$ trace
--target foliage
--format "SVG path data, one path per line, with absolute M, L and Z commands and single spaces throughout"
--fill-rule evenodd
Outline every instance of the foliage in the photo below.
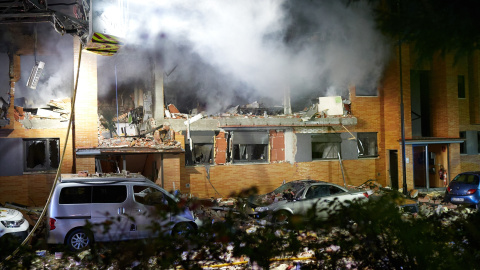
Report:
M 302 263 L 302 269 L 341 269 L 349 267 L 360 269 L 475 269 L 480 258 L 480 232 L 477 225 L 480 221 L 480 214 L 476 211 L 469 214 L 454 211 L 425 213 L 417 215 L 403 213 L 396 202 L 400 201 L 401 194 L 393 192 L 364 203 L 353 202 L 348 206 L 343 206 L 326 220 L 317 218 L 314 210 L 304 217 L 292 217 L 286 225 L 267 223 L 263 225 L 250 218 L 238 207 L 226 212 L 222 221 L 213 222 L 206 217 L 203 225 L 194 233 L 179 235 L 168 234 L 164 226 L 152 225 L 152 230 L 159 232 L 157 237 L 135 241 L 124 241 L 93 244 L 90 250 L 76 254 L 64 249 L 64 258 L 55 262 L 64 267 L 72 265 L 78 269 L 170 269 L 180 266 L 184 269 L 201 269 L 207 263 L 214 264 L 229 263 L 233 257 L 242 258 L 267 269 L 275 258 L 296 257 L 305 250 L 314 251 L 315 259 Z M 27 269 L 31 264 L 39 266 L 39 257 L 35 256 L 35 251 L 43 246 L 26 246 L 14 259 L 4 262 L 3 269 Z M 179 205 L 199 209 L 203 207 L 200 201 L 183 199 Z M 97 226 L 108 231 L 111 222 L 105 224 L 91 224 L 91 231 Z M 169 211 L 180 211 L 171 205 Z M 244 265 L 246 270 L 252 265 Z M 57 246 L 56 251 L 62 248 Z M 164 208 L 158 211 L 168 210 Z

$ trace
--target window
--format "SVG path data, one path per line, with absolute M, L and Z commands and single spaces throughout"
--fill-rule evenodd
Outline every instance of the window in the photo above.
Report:
M 336 194 L 345 192 L 345 191 L 335 186 L 329 185 L 315 185 L 311 187 L 310 187 L 305 196 L 307 200 L 308 199 L 317 198 L 329 196 Z
M 235 144 L 233 149 L 234 155 L 234 161 L 241 161 L 245 162 L 258 161 L 266 161 L 267 153 L 267 146 L 269 145 L 259 144 Z
M 465 141 L 461 143 L 460 144 L 460 154 L 467 154 L 466 147 L 466 141 Z M 459 136 L 462 139 L 466 139 L 466 131 L 460 131 Z
M 194 143 L 192 149 L 191 149 L 189 144 L 186 144 L 185 156 L 186 160 L 186 165 L 211 164 L 213 163 L 213 144 L 208 144 Z
M 480 131 L 478 132 L 477 133 L 477 153 L 479 153 L 480 155 Z
M 250 132 L 240 131 L 235 131 L 233 134 L 233 139 L 232 154 L 233 162 L 268 162 L 268 133 L 265 131 L 254 131 Z
M 126 186 L 122 185 L 115 186 L 116 185 L 111 185 L 107 186 L 88 186 L 68 187 L 62 188 L 60 193 L 59 204 L 76 204 L 99 203 L 120 203 L 125 201 L 127 197 L 127 190 Z
M 324 134 L 312 135 L 312 159 L 338 159 L 341 150 L 340 146 L 342 141 L 340 134 L 332 133 Z
M 188 140 L 187 136 L 185 136 L 185 161 L 187 166 L 199 165 L 200 164 L 213 164 L 214 157 L 213 153 L 215 133 L 212 131 L 192 131 L 190 135 L 191 140 Z M 194 144 L 191 147 L 190 144 Z
M 157 189 L 151 187 L 145 186 L 134 186 L 133 188 L 135 201 L 141 204 L 148 205 L 163 205 L 174 203 L 173 199 L 164 194 L 163 192 Z
M 478 186 L 479 182 L 479 178 L 475 175 L 469 174 L 458 174 L 452 181 L 452 182 L 456 182 L 469 184 L 476 185 Z
M 465 92 L 465 77 L 462 75 L 458 75 L 458 98 L 464 98 L 466 97 Z
M 59 138 L 50 138 L 48 139 L 23 139 L 24 145 L 25 156 L 24 169 L 25 172 L 46 171 L 52 171 L 57 169 L 59 165 L 60 156 L 59 151 Z
M 378 156 L 377 137 L 377 133 L 373 132 L 370 132 L 366 133 L 357 133 L 357 142 L 358 156 L 361 157 L 374 157 Z
M 61 189 L 59 200 L 59 204 L 86 204 L 91 202 L 91 187 L 89 186 L 82 186 L 80 187 L 66 187 Z
M 94 203 L 120 203 L 125 201 L 127 197 L 127 191 L 126 186 L 122 185 L 117 185 L 119 186 L 93 186 L 92 201 Z
M 359 84 L 355 85 L 355 90 L 357 98 L 358 97 L 362 96 L 369 97 L 374 97 L 378 96 L 378 85 L 375 74 L 368 74 L 367 78 L 365 80 L 364 79 L 362 84 Z

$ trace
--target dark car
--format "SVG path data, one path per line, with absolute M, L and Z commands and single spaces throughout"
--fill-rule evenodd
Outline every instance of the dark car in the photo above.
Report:
M 480 194 L 479 187 L 480 171 L 475 172 L 465 172 L 458 175 L 451 181 L 447 188 L 445 195 L 445 202 L 449 203 L 466 205 L 474 207 L 479 210 Z

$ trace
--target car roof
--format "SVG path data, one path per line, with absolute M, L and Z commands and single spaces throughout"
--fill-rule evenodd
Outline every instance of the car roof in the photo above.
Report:
M 304 183 L 308 184 L 321 183 L 328 183 L 324 181 L 323 181 L 308 179 L 303 179 L 301 180 L 295 180 L 287 182 L 288 183 Z
M 62 183 L 72 183 L 93 184 L 108 183 L 129 182 L 141 182 L 154 183 L 148 179 L 144 176 L 140 174 L 136 173 L 123 174 L 121 173 L 111 173 L 109 174 L 95 174 L 86 176 L 77 174 L 62 174 L 58 180 Z
M 459 174 L 480 174 L 480 171 L 466 171 L 468 172 L 463 172 Z

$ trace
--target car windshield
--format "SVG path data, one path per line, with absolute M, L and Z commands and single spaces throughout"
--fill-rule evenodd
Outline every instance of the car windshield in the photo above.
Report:
M 476 185 L 480 184 L 479 183 L 479 179 L 477 175 L 469 174 L 459 174 L 461 175 L 457 175 L 452 181 L 452 182 L 469 184 Z
M 306 183 L 301 181 L 292 181 L 294 182 L 289 182 L 285 184 L 284 184 L 273 191 L 274 194 L 280 194 L 285 192 L 285 191 L 290 189 L 296 194 L 302 189 L 306 186 Z

